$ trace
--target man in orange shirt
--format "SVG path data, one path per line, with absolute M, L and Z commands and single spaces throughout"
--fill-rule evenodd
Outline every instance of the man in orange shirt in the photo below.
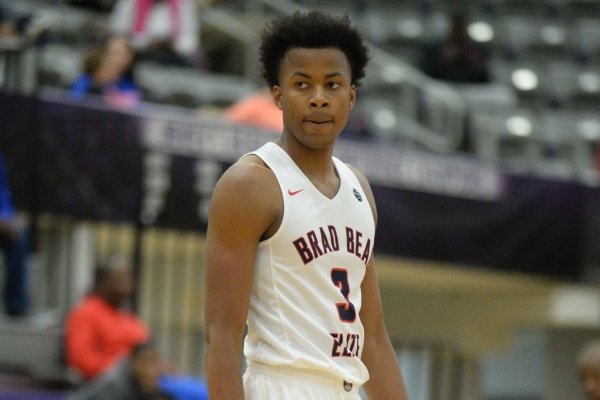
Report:
M 150 330 L 140 318 L 128 309 L 129 301 L 133 293 L 133 280 L 129 264 L 123 258 L 112 258 L 108 263 L 99 267 L 96 272 L 95 285 L 92 292 L 76 307 L 68 315 L 66 327 L 66 357 L 68 365 L 81 374 L 86 381 L 94 381 L 89 388 L 94 388 L 106 380 L 110 381 L 124 371 L 119 367 L 132 361 L 130 357 L 136 348 L 150 340 Z M 174 374 L 171 368 L 163 368 L 170 363 L 166 362 L 161 369 L 157 384 L 161 393 L 170 395 L 174 400 L 207 400 L 206 385 L 203 380 L 197 377 Z M 154 375 L 153 367 L 149 369 Z
M 93 291 L 74 309 L 68 314 L 66 330 L 66 353 L 68 365 L 76 370 L 87 380 L 94 378 L 114 365 L 120 358 L 128 356 L 136 345 L 146 342 L 150 336 L 149 330 L 142 320 L 130 311 L 127 306 L 133 292 L 133 282 L 131 272 L 124 260 L 114 259 L 107 264 L 99 267 L 96 273 L 96 283 Z

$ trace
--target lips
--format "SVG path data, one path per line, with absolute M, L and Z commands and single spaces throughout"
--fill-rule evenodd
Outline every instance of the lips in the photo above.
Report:
M 326 115 L 312 115 L 305 118 L 304 121 L 307 122 L 315 124 L 324 124 L 331 123 L 334 121 L 333 120 L 330 116 Z

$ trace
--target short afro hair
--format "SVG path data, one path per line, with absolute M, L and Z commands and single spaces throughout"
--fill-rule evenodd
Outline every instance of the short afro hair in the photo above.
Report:
M 360 34 L 352 25 L 348 16 L 334 17 L 319 11 L 312 11 L 308 13 L 295 12 L 291 15 L 281 17 L 272 21 L 265 27 L 262 37 L 262 43 L 259 51 L 263 77 L 268 86 L 272 87 L 279 84 L 279 74 L 281 63 L 287 51 L 293 48 L 326 48 L 330 47 L 339 49 L 345 54 L 351 68 L 351 83 L 358 86 L 358 82 L 365 74 L 364 70 L 369 58 L 369 52 Z

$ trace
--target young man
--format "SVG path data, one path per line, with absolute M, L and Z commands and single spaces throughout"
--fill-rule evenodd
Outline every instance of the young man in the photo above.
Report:
M 299 13 L 276 20 L 265 30 L 260 51 L 264 77 L 272 92 L 274 102 L 283 112 L 284 129 L 279 139 L 242 158 L 223 174 L 213 193 L 207 238 L 205 319 L 206 325 L 206 373 L 211 400 L 256 399 L 299 400 L 359 399 L 358 391 L 362 384 L 371 400 L 407 400 L 397 360 L 384 326 L 378 285 L 372 258 L 376 216 L 375 205 L 369 184 L 362 174 L 332 156 L 335 142 L 345 125 L 356 98 L 356 87 L 368 60 L 367 50 L 360 36 L 346 18 L 334 18 L 318 12 Z M 246 320 L 248 328 L 244 349 L 248 367 L 242 380 L 240 355 Z

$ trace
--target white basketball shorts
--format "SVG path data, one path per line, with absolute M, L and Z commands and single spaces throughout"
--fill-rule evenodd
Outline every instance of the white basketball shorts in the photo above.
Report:
M 360 400 L 359 386 L 334 377 L 329 377 L 315 371 L 306 371 L 293 368 L 264 366 L 260 365 L 249 365 L 243 377 L 245 396 L 245 400 Z

